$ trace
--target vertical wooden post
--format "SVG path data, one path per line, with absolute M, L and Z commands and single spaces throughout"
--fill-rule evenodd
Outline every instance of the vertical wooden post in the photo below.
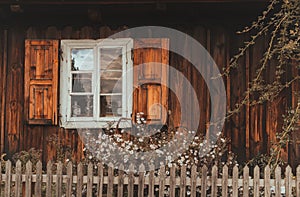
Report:
M 124 166 L 122 163 L 119 168 L 118 179 L 118 197 L 123 197 L 124 180 Z
M 243 197 L 248 197 L 249 195 L 249 167 L 247 166 L 245 166 L 243 170 Z
M 160 167 L 159 173 L 160 171 L 159 182 L 159 197 L 164 197 L 165 181 L 165 167 L 166 166 L 162 165 Z
M 28 161 L 26 164 L 25 180 L 25 186 L 26 188 L 25 193 L 25 197 L 31 197 L 32 195 L 32 165 L 31 161 Z
M 232 196 L 234 197 L 238 197 L 238 167 L 236 166 L 235 165 L 233 169 L 232 184 L 232 189 L 233 191 Z
M 265 197 L 269 197 L 271 195 L 270 192 L 270 167 L 267 165 L 264 170 L 264 189 Z
M 202 172 L 201 183 L 201 197 L 206 197 L 206 193 L 207 187 L 206 189 L 207 185 L 207 172 L 208 170 L 206 165 L 205 164 L 202 168 Z
M 98 170 L 98 178 L 97 191 L 98 195 L 96 196 L 101 197 L 102 197 L 103 191 L 103 181 L 104 183 L 103 176 L 103 165 L 100 161 L 97 166 Z
M 6 161 L 5 174 L 6 175 L 5 180 L 4 196 L 10 196 L 11 192 L 11 161 L 7 160 L 9 161 Z
M 180 197 L 185 197 L 186 195 L 186 165 L 184 165 L 181 167 L 180 182 Z
M 93 183 L 93 164 L 90 162 L 88 165 L 87 181 L 87 197 L 92 197 Z
M 47 176 L 46 181 L 46 197 L 51 197 L 52 195 L 52 178 L 53 180 L 52 173 L 52 163 L 50 160 L 47 164 L 47 174 L 46 178 Z
M 42 187 L 42 164 L 40 160 L 36 165 L 36 175 L 35 190 L 35 197 L 42 197 L 41 189 Z
M 83 177 L 83 167 L 81 161 L 77 166 L 77 195 L 75 196 L 80 197 L 82 196 Z
M 15 197 L 20 197 L 21 195 L 21 184 L 22 180 L 21 182 L 22 177 L 21 170 L 22 172 L 21 167 L 21 162 L 19 159 L 16 164 L 16 173 L 15 188 Z
M 139 174 L 138 189 L 138 197 L 144 197 L 144 189 L 145 177 L 144 172 L 145 174 L 145 167 L 142 163 L 139 167 Z
M 69 162 L 67 165 L 67 174 L 66 189 L 66 197 L 72 197 L 72 188 L 73 178 L 72 169 L 73 165 L 72 167 L 72 162 Z
M 222 175 L 222 196 L 227 196 L 228 194 L 228 169 L 227 165 L 224 165 L 222 171 L 223 172 Z

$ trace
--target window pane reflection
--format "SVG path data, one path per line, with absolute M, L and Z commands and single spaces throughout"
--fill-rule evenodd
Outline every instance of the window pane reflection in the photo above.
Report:
M 91 70 L 93 70 L 94 64 L 93 49 L 72 49 L 71 52 L 71 70 L 74 71 Z
M 122 96 L 120 95 L 115 95 L 113 96 L 100 96 L 100 117 L 105 117 L 122 116 Z

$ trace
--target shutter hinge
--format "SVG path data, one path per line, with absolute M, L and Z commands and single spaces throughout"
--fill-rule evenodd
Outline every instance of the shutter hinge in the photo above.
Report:
M 59 55 L 59 60 L 60 58 L 62 62 L 63 60 L 63 53 L 62 49 L 59 49 L 58 53 Z
M 134 61 L 134 49 L 131 49 L 131 60 Z

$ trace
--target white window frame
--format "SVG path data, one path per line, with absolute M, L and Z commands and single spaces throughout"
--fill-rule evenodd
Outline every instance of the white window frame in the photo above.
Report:
M 117 123 L 122 118 L 131 118 L 132 108 L 133 77 L 133 63 L 131 58 L 131 54 L 133 46 L 133 40 L 129 38 L 119 38 L 117 39 L 108 39 L 90 40 L 86 39 L 76 40 L 61 40 L 61 48 L 62 52 L 61 56 L 60 73 L 60 126 L 64 128 L 76 129 L 77 128 L 104 128 L 108 126 L 108 123 L 112 122 Z M 122 117 L 100 117 L 100 87 L 99 83 L 100 67 L 100 48 L 122 48 Z M 92 79 L 92 86 L 94 98 L 93 101 L 93 117 L 71 117 L 71 80 L 71 49 L 81 49 L 79 48 L 85 49 L 90 48 L 94 48 L 94 71 Z M 123 125 L 118 125 L 121 127 L 126 127 L 127 123 Z

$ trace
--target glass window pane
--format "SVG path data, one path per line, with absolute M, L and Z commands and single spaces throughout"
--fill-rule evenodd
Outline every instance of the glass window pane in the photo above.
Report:
M 122 93 L 122 80 L 115 80 L 107 79 L 103 79 L 99 81 L 101 82 L 101 84 L 101 86 L 100 84 L 101 89 L 100 93 Z
M 122 70 L 122 48 L 101 48 L 100 51 L 100 69 L 103 70 Z
M 71 117 L 93 117 L 93 96 L 91 95 L 72 95 L 71 98 Z
M 92 91 L 92 74 L 90 73 L 82 73 L 78 74 L 72 74 L 72 92 L 82 92 L 91 93 Z
M 115 95 L 113 96 L 100 96 L 100 117 L 118 117 L 122 116 L 122 96 L 120 95 Z
M 94 60 L 93 49 L 72 49 L 71 52 L 71 70 L 74 71 L 89 70 L 93 70 L 94 66 Z

